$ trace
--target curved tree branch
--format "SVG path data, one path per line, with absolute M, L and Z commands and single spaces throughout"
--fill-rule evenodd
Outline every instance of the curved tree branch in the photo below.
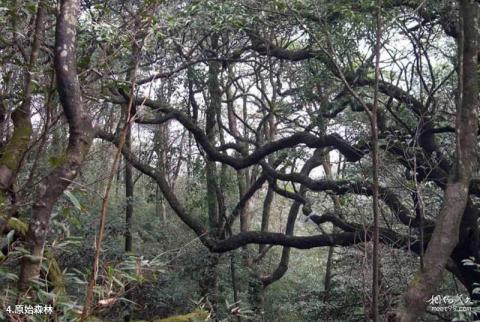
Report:
M 233 157 L 218 151 L 215 147 L 211 145 L 205 133 L 182 112 L 174 109 L 164 102 L 137 97 L 135 100 L 136 104 L 148 106 L 156 111 L 164 114 L 155 119 L 137 119 L 136 122 L 142 124 L 159 124 L 171 119 L 175 119 L 183 125 L 186 129 L 192 133 L 198 143 L 204 150 L 211 160 L 221 162 L 229 165 L 237 169 L 242 169 L 248 167 L 257 163 L 265 157 L 282 149 L 294 147 L 298 145 L 303 144 L 310 148 L 317 148 L 332 147 L 336 149 L 345 156 L 348 161 L 355 162 L 362 158 L 367 152 L 351 145 L 337 134 L 325 135 L 320 137 L 308 132 L 302 132 L 274 141 L 265 144 L 257 148 L 245 157 L 239 158 Z

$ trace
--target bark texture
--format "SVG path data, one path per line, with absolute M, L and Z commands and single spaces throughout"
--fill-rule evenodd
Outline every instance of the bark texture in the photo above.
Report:
M 26 242 L 31 252 L 31 256 L 23 257 L 19 287 L 22 291 L 27 288 L 30 281 L 34 280 L 39 277 L 40 266 L 44 251 L 44 246 L 49 228 L 49 222 L 52 210 L 55 204 L 64 191 L 76 177 L 92 143 L 93 135 L 92 123 L 83 103 L 80 86 L 77 75 L 75 47 L 76 41 L 76 27 L 79 8 L 79 1 L 71 0 L 61 0 L 60 5 L 60 10 L 57 17 L 55 40 L 55 69 L 57 77 L 57 86 L 60 100 L 69 125 L 69 142 L 62 158 L 63 162 L 51 171 L 47 177 L 39 184 L 34 204 L 32 208 L 32 217 L 30 221 Z
M 478 80 L 477 71 L 478 49 L 478 4 L 470 0 L 461 0 L 460 5 L 460 20 L 463 20 L 460 37 L 463 38 L 458 49 L 460 54 L 459 69 L 459 92 L 461 96 L 457 105 L 456 126 L 456 159 L 444 193 L 444 201 L 436 222 L 435 228 L 424 255 L 424 270 L 417 273 L 402 298 L 401 306 L 395 314 L 394 320 L 403 322 L 414 321 L 423 313 L 428 300 L 435 292 L 451 254 L 459 240 L 460 225 L 467 203 L 471 176 L 478 166 L 477 136 L 478 126 Z

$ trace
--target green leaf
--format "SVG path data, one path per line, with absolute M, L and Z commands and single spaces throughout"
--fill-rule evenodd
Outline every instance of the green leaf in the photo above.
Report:
M 81 211 L 82 209 L 81 205 L 78 199 L 69 191 L 64 191 L 64 193 L 69 201 L 76 207 L 74 208 L 76 208 Z
M 24 235 L 27 233 L 28 229 L 28 225 L 19 219 L 14 217 L 13 217 L 9 219 L 8 223 L 9 227 L 10 227 L 16 231 L 17 231 L 23 235 Z
M 6 242 L 9 246 L 13 241 L 13 239 L 15 232 L 15 230 L 11 230 L 7 235 L 6 238 Z

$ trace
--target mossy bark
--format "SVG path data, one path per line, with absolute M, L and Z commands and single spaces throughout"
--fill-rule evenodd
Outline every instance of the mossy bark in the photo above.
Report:
M 94 131 L 90 117 L 85 109 L 77 73 L 76 62 L 76 20 L 79 10 L 79 1 L 63 0 L 60 3 L 60 10 L 57 20 L 55 40 L 55 68 L 57 79 L 57 87 L 63 110 L 69 125 L 69 142 L 65 154 L 67 159 L 59 166 L 54 168 L 42 181 L 38 186 L 36 199 L 32 208 L 32 214 L 26 239 L 27 246 L 30 250 L 31 256 L 25 256 L 22 261 L 19 283 L 19 290 L 27 290 L 31 281 L 38 278 L 40 270 L 40 264 L 44 254 L 44 247 L 49 227 L 49 223 L 52 210 L 59 197 L 76 177 L 92 143 Z

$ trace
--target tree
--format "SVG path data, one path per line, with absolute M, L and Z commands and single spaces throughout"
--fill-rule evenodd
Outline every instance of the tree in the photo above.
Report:
M 76 71 L 76 54 L 75 50 L 76 34 L 76 16 L 80 5 L 75 1 L 62 1 L 56 27 L 55 46 L 55 68 L 57 79 L 57 86 L 60 100 L 64 109 L 64 113 L 69 124 L 69 143 L 60 164 L 39 184 L 37 194 L 32 210 L 32 217 L 29 224 L 26 243 L 30 246 L 32 256 L 23 259 L 19 284 L 19 288 L 23 290 L 27 289 L 30 282 L 38 278 L 52 209 L 59 197 L 77 175 L 79 168 L 87 154 L 93 139 L 93 129 L 90 118 L 83 106 L 81 90 Z
M 126 216 L 125 251 L 130 252 L 138 233 L 134 218 L 145 216 L 140 209 L 132 218 L 132 200 L 162 197 L 162 233 L 174 214 L 182 223 L 170 237 L 173 241 L 187 230 L 196 236 L 208 254 L 199 283 L 215 317 L 222 318 L 222 297 L 232 296 L 235 303 L 248 291 L 256 314 L 261 314 L 265 291 L 284 277 L 289 268 L 293 249 L 330 248 L 328 269 L 337 269 L 333 247 L 364 247 L 373 275 L 373 296 L 364 307 L 364 318 L 412 321 L 421 317 L 447 269 L 476 301 L 479 255 L 478 198 L 480 194 L 477 153 L 478 119 L 477 41 L 478 3 L 470 0 L 429 2 L 396 0 L 379 2 L 371 1 L 243 1 L 99 2 L 62 0 L 56 19 L 52 2 L 39 1 L 34 11 L 24 13 L 13 5 L 7 8 L 11 14 L 0 23 L 12 25 L 11 32 L 0 38 L 0 59 L 15 62 L 3 72 L 1 122 L 2 147 L 0 155 L 1 233 L 15 232 L 15 219 L 29 221 L 27 237 L 15 236 L 28 247 L 31 256 L 23 257 L 19 287 L 24 291 L 40 274 L 44 248 L 49 246 L 50 219 L 71 182 L 89 192 L 91 186 L 82 170 L 94 177 L 105 173 L 105 158 L 89 150 L 108 141 L 121 150 L 125 161 Z M 406 257 L 418 262 L 418 273 L 408 286 L 385 287 L 387 278 L 380 269 L 384 251 L 403 250 Z M 68 146 L 58 157 L 50 154 L 61 145 L 52 140 L 68 127 Z M 229 251 L 229 260 L 232 294 L 226 295 L 222 266 Z M 40 68 L 57 79 L 53 87 L 34 73 Z M 394 307 L 378 294 L 381 290 L 400 300 Z M 243 271 L 259 289 L 248 288 L 241 282 Z M 301 215 L 315 224 L 311 231 L 297 220 Z M 130 120 L 125 146 L 120 129 Z M 56 116 L 54 104 L 60 102 L 63 111 Z M 55 35 L 46 25 L 56 20 Z M 336 286 L 329 283 L 324 289 L 333 294 Z M 241 249 L 241 262 L 235 260 L 236 250 Z M 29 37 L 18 37 L 23 27 Z M 23 202 L 32 203 L 31 214 Z M 334 175 L 341 167 L 342 177 Z M 373 211 L 364 205 L 374 203 Z M 371 259 L 369 245 L 374 245 Z

